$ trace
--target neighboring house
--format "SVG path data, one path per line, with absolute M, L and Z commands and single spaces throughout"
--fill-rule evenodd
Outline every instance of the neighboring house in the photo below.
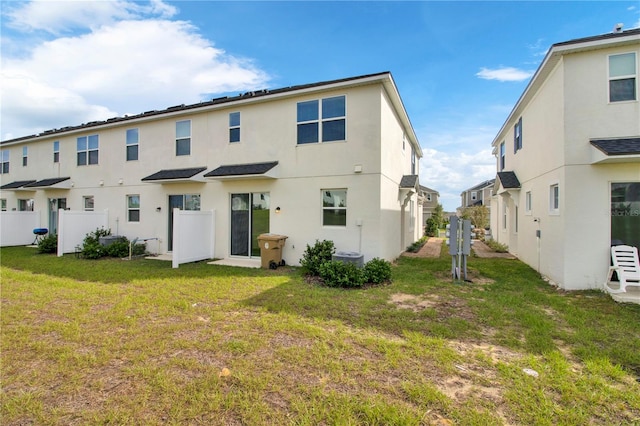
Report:
M 426 220 L 431 217 L 435 208 L 439 203 L 439 192 L 427 187 L 420 185 L 419 188 L 419 194 L 421 198 L 422 212 L 422 223 L 423 227 L 426 223 Z
M 132 238 L 160 238 L 160 253 L 172 252 L 172 209 L 215 210 L 215 258 L 260 256 L 256 235 L 269 232 L 288 236 L 282 256 L 288 264 L 298 264 L 307 245 L 323 239 L 332 240 L 338 250 L 363 252 L 365 260 L 377 257 L 391 260 L 422 235 L 421 210 L 418 200 L 418 163 L 423 154 L 391 74 L 387 72 L 272 90 L 264 90 L 187 105 L 46 131 L 39 134 L 1 142 L 0 198 L 2 209 L 41 211 L 41 224 L 56 233 L 58 209 L 108 211 L 111 232 Z
M 640 51 L 640 28 L 557 43 L 552 46 L 492 143 L 498 171 L 492 203 L 492 238 L 509 246 L 509 251 L 564 289 L 602 289 L 610 263 L 610 246 L 622 243 L 640 247 L 640 105 L 638 95 L 638 75 Z
M 461 193 L 461 209 L 469 207 L 484 205 L 490 208 L 490 204 L 493 193 L 495 178 L 490 180 L 487 180 L 466 190 Z

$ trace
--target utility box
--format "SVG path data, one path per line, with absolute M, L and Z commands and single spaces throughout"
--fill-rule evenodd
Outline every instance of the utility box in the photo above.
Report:
M 124 237 L 122 236 L 109 235 L 107 236 L 99 237 L 99 244 L 105 247 L 107 247 L 111 245 L 116 242 L 124 241 Z
M 364 255 L 357 252 L 353 252 L 339 251 L 332 255 L 332 260 L 336 261 L 340 261 L 344 263 L 353 263 L 357 268 L 362 268 L 364 263 Z
M 258 243 L 260 248 L 261 260 L 261 267 L 265 269 L 275 269 L 279 266 L 284 265 L 282 258 L 282 252 L 287 236 L 267 233 L 268 234 L 262 234 L 258 236 Z

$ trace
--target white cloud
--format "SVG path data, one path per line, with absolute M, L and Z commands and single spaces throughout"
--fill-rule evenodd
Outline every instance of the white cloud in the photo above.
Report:
M 201 36 L 197 28 L 187 22 L 156 19 L 137 19 L 106 23 L 84 34 L 56 38 L 38 45 L 20 58 L 3 57 L 2 66 L 3 88 L 1 110 L 3 140 L 39 132 L 48 128 L 68 126 L 130 113 L 137 113 L 153 109 L 162 109 L 173 105 L 199 102 L 204 94 L 221 93 L 265 88 L 269 77 L 250 60 L 231 55 Z M 111 10 L 102 12 L 103 21 L 107 22 L 109 17 L 118 19 L 137 13 L 172 13 L 169 7 L 158 1 L 146 6 L 149 12 L 141 12 L 139 5 L 119 1 L 124 10 L 120 16 Z M 46 26 L 42 21 L 34 18 L 31 27 Z M 87 10 L 83 9 L 74 14 L 73 22 Z M 63 28 L 51 19 L 50 28 Z M 45 3 L 45 9 L 50 8 L 50 3 Z M 92 4 L 109 2 L 85 2 Z
M 440 196 L 440 202 L 443 206 L 445 211 L 452 212 L 460 205 L 460 196 L 461 192 L 486 180 L 494 178 L 496 174 L 496 164 L 490 148 L 467 154 L 449 153 L 429 148 L 423 149 L 424 156 L 420 163 L 420 183 L 439 192 Z
M 532 76 L 534 72 L 519 69 L 512 67 L 504 67 L 495 69 L 483 68 L 475 75 L 482 79 L 503 81 L 522 81 L 526 80 Z
M 6 14 L 9 19 L 9 26 L 24 31 L 42 30 L 54 34 L 58 34 L 75 29 L 98 28 L 103 25 L 107 25 L 119 20 L 138 19 L 147 16 L 153 16 L 161 18 L 170 18 L 178 11 L 173 7 L 158 0 L 154 0 L 149 3 L 137 3 L 123 0 L 103 1 L 42 1 L 20 2 L 18 7 L 10 8 Z

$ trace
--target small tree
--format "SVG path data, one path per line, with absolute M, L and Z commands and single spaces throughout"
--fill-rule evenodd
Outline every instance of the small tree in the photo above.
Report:
M 444 216 L 443 207 L 439 202 L 434 209 L 431 217 L 434 221 L 437 228 L 435 229 L 441 229 L 443 226 L 444 220 Z
M 471 220 L 472 223 L 475 228 L 485 228 L 489 226 L 489 209 L 483 205 L 478 206 L 466 207 L 462 212 L 462 218 Z

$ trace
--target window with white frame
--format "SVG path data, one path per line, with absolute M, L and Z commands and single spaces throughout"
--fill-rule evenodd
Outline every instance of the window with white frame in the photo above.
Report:
M 53 144 L 53 162 L 55 163 L 59 163 L 60 157 L 60 142 L 58 141 L 54 141 Z
M 140 222 L 140 195 L 127 195 L 127 222 Z
M 18 210 L 21 211 L 34 211 L 34 200 L 32 199 L 19 199 L 18 202 Z
M 500 160 L 499 158 L 500 164 L 500 171 L 504 170 L 505 166 L 505 154 L 506 156 L 505 147 L 505 142 L 503 141 L 500 145 L 500 152 L 499 150 L 500 156 Z
M 477 200 L 477 191 L 472 191 L 471 194 L 471 200 L 473 201 Z
M 551 213 L 558 213 L 559 211 L 559 185 L 557 184 L 553 184 L 550 186 L 549 197 L 549 209 Z
M 430 202 L 431 200 L 432 202 L 432 194 L 430 193 L 426 193 L 426 200 Z
M 322 189 L 322 222 L 323 226 L 346 226 L 347 206 L 347 189 Z
M 346 140 L 346 96 L 338 96 L 319 100 L 315 100 L 300 102 L 297 105 L 297 144 L 303 144 Z
M 77 166 L 90 165 L 94 165 L 98 164 L 99 156 L 99 139 L 98 135 L 92 135 L 88 136 L 77 137 Z
M 416 167 L 416 155 L 415 150 L 412 145 L 411 152 L 411 173 L 412 175 L 416 175 L 417 174 Z
M 136 129 L 126 129 L 126 161 L 137 161 L 139 158 L 139 129 L 135 128 Z
M 10 168 L 9 153 L 9 149 L 0 151 L 1 162 L 0 173 L 1 174 L 5 174 L 9 173 Z
M 94 211 L 94 196 L 83 196 L 83 207 L 84 211 Z
M 403 133 L 402 143 L 402 147 L 403 151 L 405 150 L 406 142 L 406 135 L 407 134 Z
M 413 200 L 409 202 L 410 206 L 410 219 L 409 230 L 412 231 L 414 230 L 415 226 L 415 222 L 416 218 L 415 215 L 415 209 L 414 202 Z
M 22 157 L 22 167 L 27 166 L 28 162 L 28 148 L 27 146 L 23 146 L 22 152 L 23 150 Z
M 0 199 L 0 211 L 7 211 L 7 200 L 3 198 L 4 199 Z
M 525 214 L 531 214 L 532 208 L 532 196 L 531 191 L 527 191 L 525 194 Z
M 516 124 L 515 123 L 514 130 L 514 153 L 521 149 L 522 149 L 522 118 L 521 116 Z
M 637 61 L 635 52 L 612 55 L 609 56 L 609 102 L 632 101 L 637 99 Z
M 229 114 L 229 142 L 231 143 L 240 142 L 240 112 L 233 112 Z
M 176 122 L 176 156 L 190 155 L 191 137 L 191 120 L 184 120 Z

